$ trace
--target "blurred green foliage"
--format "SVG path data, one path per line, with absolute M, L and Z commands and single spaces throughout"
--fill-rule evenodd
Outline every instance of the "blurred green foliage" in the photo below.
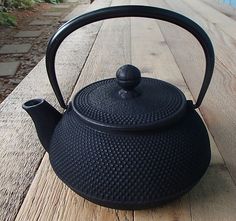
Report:
M 22 8 L 24 9 L 29 8 L 36 2 L 46 2 L 55 4 L 60 3 L 64 0 L 3 0 L 2 6 L 6 8 Z
M 6 12 L 1 12 L 0 10 L 0 25 L 12 26 L 16 26 L 17 22 L 16 24 L 16 19 L 15 17 L 10 15 Z
M 26 9 L 32 7 L 34 3 L 45 2 L 55 4 L 63 2 L 63 0 L 2 0 L 1 2 L 0 0 L 1 5 L 0 6 L 0 25 L 15 26 L 16 24 L 16 18 L 8 13 L 9 10 L 16 8 L 22 9 Z
M 36 2 L 33 0 L 4 0 L 3 3 L 3 7 L 6 8 L 20 8 L 25 9 L 30 7 Z

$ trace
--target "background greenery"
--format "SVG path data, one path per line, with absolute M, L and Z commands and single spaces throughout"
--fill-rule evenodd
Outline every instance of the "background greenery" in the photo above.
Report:
M 8 11 L 17 8 L 22 9 L 26 9 L 32 7 L 33 5 L 34 4 L 40 2 L 46 2 L 56 4 L 61 2 L 64 0 L 0 0 L 0 25 L 16 26 L 16 20 L 14 16 L 9 15 Z
M 46 2 L 56 4 L 62 2 L 62 0 L 4 0 L 0 1 L 1 3 L 2 1 L 2 6 L 6 8 L 23 8 L 25 9 L 31 7 L 34 3 L 39 2 Z

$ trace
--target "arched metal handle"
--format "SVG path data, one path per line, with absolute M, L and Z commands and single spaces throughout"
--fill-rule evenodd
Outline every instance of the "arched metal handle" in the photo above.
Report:
M 118 6 L 105 8 L 94 11 L 84 14 L 69 21 L 60 27 L 58 31 L 53 35 L 48 44 L 46 55 L 46 66 L 48 74 L 49 80 L 57 98 L 62 108 L 66 108 L 67 106 L 65 103 L 58 84 L 55 71 L 55 59 L 56 53 L 60 45 L 65 38 L 74 31 L 88 24 L 102 20 L 113 18 L 124 17 L 143 17 L 157 19 L 169 22 L 177 25 L 185 29 L 191 33 L 199 42 L 204 50 L 206 62 L 206 66 L 204 79 L 201 87 L 200 92 L 195 105 L 195 108 L 198 108 L 201 104 L 209 85 L 213 74 L 215 58 L 212 44 L 208 36 L 202 28 L 197 24 L 191 20 L 186 17 L 182 15 L 169 10 L 153 7 L 145 6 L 130 5 L 126 6 Z

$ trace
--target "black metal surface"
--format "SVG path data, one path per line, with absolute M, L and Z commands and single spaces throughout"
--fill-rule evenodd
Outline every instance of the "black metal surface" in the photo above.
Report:
M 117 70 L 116 75 L 117 82 L 118 84 L 121 88 L 119 91 L 119 94 L 121 98 L 126 99 L 134 98 L 138 96 L 139 96 L 139 94 L 137 90 L 135 90 L 135 89 L 140 82 L 141 80 L 141 73 L 139 69 L 132 65 L 128 64 L 126 65 L 124 65 Z
M 134 90 L 136 86 L 140 83 L 141 79 L 141 73 L 139 69 L 132 65 L 131 65 L 127 64 L 129 65 L 124 65 L 117 70 L 116 75 L 117 80 L 118 84 L 122 89 L 127 91 Z
M 46 151 L 48 151 L 50 141 L 52 137 L 52 135 L 56 126 L 60 120 L 62 116 L 63 115 L 59 112 L 52 106 L 46 101 L 43 99 L 33 99 L 26 102 L 22 105 L 23 109 L 29 114 L 34 122 L 39 139 Z
M 214 65 L 214 52 L 211 41 L 203 29 L 197 24 L 183 15 L 164 9 L 152 7 L 144 6 L 140 6 L 131 5 L 127 6 L 119 6 L 100 9 L 92 12 L 87 13 L 71 20 L 64 24 L 52 37 L 48 44 L 46 55 L 46 65 L 49 78 L 51 84 L 61 107 L 65 108 L 67 107 L 64 100 L 59 87 L 56 76 L 55 69 L 55 59 L 56 53 L 60 45 L 65 38 L 70 34 L 77 29 L 94 22 L 106 19 L 122 17 L 144 17 L 158 19 L 172 23 L 177 25 L 185 29 L 195 36 L 201 45 L 204 51 L 206 60 L 206 65 L 205 74 L 202 86 L 198 97 L 195 105 L 195 109 L 199 107 L 204 97 L 209 85 L 213 73 Z
M 138 74 L 136 79 L 129 71 L 128 76 L 122 72 L 122 78 L 133 79 L 133 81 L 128 81 L 128 86 L 130 90 L 126 91 L 124 89 L 127 85 L 124 86 L 127 82 L 123 81 L 122 85 L 123 89 L 121 89 L 119 82 L 121 78 L 121 75 L 118 75 L 119 79 L 115 79 L 115 78 L 99 81 L 89 85 L 78 92 L 72 102 L 73 109 L 86 123 L 93 127 L 102 128 L 119 131 L 122 130 L 140 130 L 165 127 L 178 121 L 185 114 L 186 106 L 186 100 L 184 94 L 176 87 L 166 82 L 160 80 L 148 78 L 143 78 Z M 121 92 L 126 95 L 121 95 Z
M 118 133 L 102 132 L 87 126 L 77 115 L 72 108 L 68 108 L 55 130 L 49 151 L 50 161 L 54 170 L 59 177 L 64 182 L 73 190 L 85 198 L 93 202 L 109 207 L 121 209 L 142 209 L 156 206 L 162 203 L 180 196 L 192 188 L 204 174 L 209 164 L 210 158 L 210 148 L 209 141 L 206 129 L 201 119 L 195 110 L 189 108 L 186 114 L 180 122 L 172 125 L 164 130 L 157 130 L 137 132 L 123 132 Z
M 206 34 L 196 23 L 181 15 L 164 9 L 142 6 L 120 6 L 97 10 L 78 17 L 63 25 L 51 39 L 47 48 L 46 63 L 49 79 L 54 91 L 61 106 L 67 109 L 63 116 L 44 100 L 37 99 L 26 102 L 23 107 L 33 119 L 40 141 L 48 152 L 52 166 L 57 175 L 73 190 L 90 201 L 109 207 L 121 209 L 142 209 L 152 207 L 182 195 L 193 187 L 204 174 L 209 164 L 211 155 L 208 135 L 204 124 L 194 108 L 199 107 L 209 85 L 212 76 L 214 65 L 214 53 L 211 42 Z M 148 78 L 141 78 L 141 73 L 136 67 L 129 65 L 122 66 L 117 72 L 117 78 L 108 79 L 91 84 L 79 91 L 67 108 L 62 96 L 55 74 L 55 58 L 57 50 L 63 40 L 76 29 L 93 22 L 110 18 L 125 17 L 128 16 L 154 18 L 170 22 L 180 26 L 192 33 L 199 41 L 204 51 L 206 59 L 206 67 L 204 80 L 195 107 L 191 101 L 187 101 L 181 90 L 170 84 L 160 80 Z

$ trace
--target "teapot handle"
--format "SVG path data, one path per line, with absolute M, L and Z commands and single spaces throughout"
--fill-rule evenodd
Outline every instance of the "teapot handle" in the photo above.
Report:
M 206 62 L 205 74 L 203 82 L 196 102 L 193 107 L 198 108 L 201 104 L 210 83 L 212 76 L 214 68 L 214 64 L 215 60 L 214 51 L 212 44 L 208 36 L 202 28 L 197 24 L 188 18 L 182 15 L 169 10 L 154 7 L 146 6 L 128 5 L 126 6 L 118 6 L 105 8 L 90 12 L 77 17 L 69 21 L 60 27 L 58 31 L 53 35 L 48 44 L 46 55 L 46 66 L 49 79 L 50 82 L 61 107 L 63 108 L 67 108 L 58 84 L 55 71 L 55 59 L 56 53 L 60 45 L 65 38 L 74 31 L 88 24 L 102 20 L 113 18 L 124 17 L 143 17 L 157 19 L 169 22 L 177 25 L 185 29 L 191 33 L 199 42 L 204 50 Z

